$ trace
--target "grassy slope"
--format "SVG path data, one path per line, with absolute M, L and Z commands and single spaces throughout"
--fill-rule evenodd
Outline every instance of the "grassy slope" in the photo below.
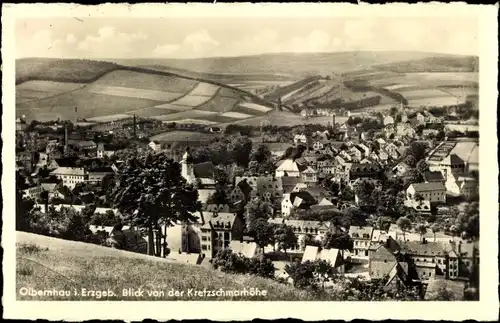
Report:
M 203 298 L 186 296 L 188 289 L 193 288 L 197 290 L 216 290 L 220 288 L 225 290 L 249 288 L 257 288 L 261 290 L 267 290 L 267 298 L 253 298 L 255 300 L 277 300 L 281 301 L 294 300 L 315 300 L 312 296 L 291 286 L 258 277 L 226 274 L 200 266 L 174 263 L 167 260 L 83 243 L 68 241 L 20 232 L 17 232 L 16 275 L 17 290 L 22 287 L 41 289 L 53 288 L 59 290 L 71 290 L 85 288 L 89 290 L 112 290 L 119 296 L 110 298 L 101 298 L 103 300 L 251 300 L 252 298 Z M 171 289 L 185 291 L 185 297 L 178 298 L 166 296 L 161 298 L 145 295 L 139 298 L 126 298 L 121 295 L 121 291 L 126 288 L 142 289 L 146 291 L 159 290 L 167 291 Z M 42 300 L 96 300 L 96 298 L 87 298 L 80 295 L 70 297 L 34 297 L 18 295 L 18 299 L 27 300 L 31 299 Z M 45 250 L 29 252 L 23 246 L 34 244 Z

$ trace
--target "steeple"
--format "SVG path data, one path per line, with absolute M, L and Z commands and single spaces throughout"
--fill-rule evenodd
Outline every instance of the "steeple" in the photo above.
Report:
M 182 156 L 181 167 L 181 176 L 185 178 L 188 183 L 193 183 L 195 179 L 193 161 L 189 146 L 187 146 L 184 155 Z

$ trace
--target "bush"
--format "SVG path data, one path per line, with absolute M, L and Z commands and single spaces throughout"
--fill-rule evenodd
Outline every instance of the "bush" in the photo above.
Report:
M 217 253 L 216 257 L 212 259 L 212 263 L 213 267 L 227 273 L 245 274 L 249 274 L 266 278 L 274 278 L 275 268 L 273 263 L 269 259 L 263 258 L 264 259 L 253 258 L 249 259 L 240 254 L 233 253 L 230 249 L 226 249 Z
M 43 248 L 35 244 L 31 243 L 23 243 L 18 246 L 18 250 L 22 253 L 30 255 L 37 254 L 43 251 L 47 251 L 49 249 L 47 248 Z

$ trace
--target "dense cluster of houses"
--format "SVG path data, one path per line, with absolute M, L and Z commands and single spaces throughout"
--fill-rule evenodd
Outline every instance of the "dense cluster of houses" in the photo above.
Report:
M 291 226 L 298 239 L 297 245 L 288 251 L 303 261 L 320 259 L 329 260 L 339 273 L 349 274 L 349 266 L 364 266 L 368 279 L 390 278 L 387 284 L 409 284 L 413 281 L 426 282 L 442 277 L 449 281 L 467 277 L 479 260 L 477 244 L 437 233 L 432 236 L 400 231 L 394 224 L 385 232 L 368 226 L 342 228 L 353 242 L 353 251 L 320 248 L 307 244 L 308 239 L 321 241 L 330 228 L 329 224 L 320 221 L 298 220 L 294 215 L 301 210 L 339 210 L 360 202 L 356 194 L 354 202 L 343 201 L 341 196 L 334 196 L 321 183 L 325 180 L 348 186 L 355 192 L 357 186 L 368 181 L 378 190 L 384 177 L 404 177 L 413 168 L 404 161 L 412 141 L 424 141 L 429 148 L 426 160 L 428 167 L 421 182 L 410 183 L 405 192 L 405 205 L 423 213 L 430 212 L 433 205 L 446 204 L 448 196 L 470 197 L 478 194 L 478 179 L 471 172 L 471 166 L 456 146 L 462 143 L 445 140 L 438 143 L 428 139 L 425 130 L 430 134 L 433 129 L 424 128 L 423 135 L 417 135 L 415 128 L 441 122 L 428 112 L 419 112 L 409 121 L 404 113 L 398 123 L 389 114 L 383 118 L 384 129 L 364 133 L 359 127 L 343 124 L 337 128 L 334 118 L 331 129 L 310 134 L 300 133 L 295 135 L 290 143 L 265 143 L 276 160 L 274 174 L 244 174 L 236 177 L 225 193 L 230 203 L 223 205 L 208 204 L 208 199 L 215 191 L 215 167 L 211 162 L 194 164 L 189 147 L 182 156 L 173 156 L 181 163 L 181 174 L 188 183 L 196 184 L 203 208 L 198 215 L 198 221 L 190 223 L 174 223 L 167 228 L 167 242 L 171 252 L 168 257 L 195 264 L 207 263 L 204 259 L 214 257 L 219 250 L 230 249 L 251 258 L 260 256 L 264 251 L 252 239 L 244 235 L 244 222 L 236 210 L 242 210 L 242 206 L 256 199 L 269 202 L 272 209 L 271 223 Z M 26 138 L 35 146 L 43 146 L 35 154 L 29 149 L 16 154 L 17 170 L 29 175 L 43 169 L 49 173 L 47 177 L 26 176 L 25 196 L 36 198 L 45 190 L 53 197 L 63 197 L 59 189 L 64 186 L 71 189 L 80 183 L 98 184 L 118 170 L 120 162 L 107 162 L 114 152 L 105 150 L 103 145 L 89 140 L 72 140 L 66 135 L 63 140 L 48 140 L 40 137 Z M 169 150 L 172 144 L 152 141 L 147 148 L 155 152 Z M 300 156 L 282 158 L 289 147 L 300 147 L 306 147 Z M 93 231 L 105 231 L 110 229 L 95 227 Z M 107 209 L 100 209 L 96 212 L 106 213 Z

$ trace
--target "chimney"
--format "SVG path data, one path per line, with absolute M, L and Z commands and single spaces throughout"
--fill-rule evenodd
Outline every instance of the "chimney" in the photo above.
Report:
M 65 128 L 64 141 L 64 153 L 65 155 L 68 154 L 68 133 L 67 124 L 65 124 Z
M 136 131 L 137 127 L 136 122 L 136 116 L 134 113 L 133 118 L 133 135 L 134 139 L 137 138 Z

